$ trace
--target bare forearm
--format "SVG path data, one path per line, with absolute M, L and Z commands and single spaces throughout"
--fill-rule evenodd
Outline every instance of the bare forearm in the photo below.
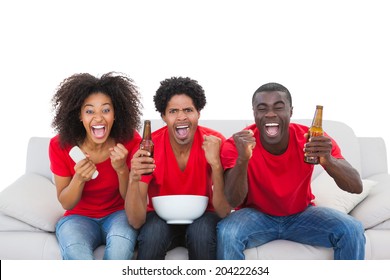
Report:
M 224 190 L 224 186 L 223 169 L 221 165 L 216 166 L 212 168 L 213 193 L 212 200 L 213 206 L 218 216 L 222 218 L 228 215 L 230 212 L 232 208 L 228 202 L 225 195 Z
M 340 159 L 331 158 L 330 160 L 326 162 L 323 166 L 327 172 L 335 181 L 338 186 L 345 191 L 352 193 L 361 193 L 363 188 L 361 179 L 360 175 L 357 170 L 350 165 L 346 160 Z
M 122 198 L 125 200 L 128 187 L 129 179 L 129 170 L 127 167 L 122 170 L 117 172 L 119 184 L 119 190 Z
M 125 208 L 129 223 L 131 225 L 136 229 L 140 228 L 145 222 L 146 218 L 147 203 L 145 194 L 142 194 L 139 181 L 131 181 L 130 181 L 126 195 L 125 204 Z
M 239 206 L 243 202 L 247 195 L 248 191 L 247 173 L 247 169 L 248 163 L 244 162 L 237 161 L 235 166 L 231 169 L 227 170 L 225 173 L 225 192 L 226 198 L 229 203 L 233 208 Z
M 62 189 L 58 195 L 58 199 L 64 209 L 69 210 L 73 209 L 78 203 L 80 201 L 82 194 L 85 182 L 81 181 L 79 181 L 76 179 L 72 179 L 69 184 L 69 185 Z

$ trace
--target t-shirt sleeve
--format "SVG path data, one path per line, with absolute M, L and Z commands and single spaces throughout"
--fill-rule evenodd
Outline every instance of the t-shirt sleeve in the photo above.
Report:
M 332 142 L 332 146 L 331 155 L 335 158 L 340 159 L 344 159 L 340 148 L 336 141 L 329 135 L 325 132 L 324 131 L 324 135 L 330 138 Z
M 49 151 L 50 167 L 51 171 L 58 176 L 67 177 L 73 176 L 72 168 L 72 164 L 70 164 L 71 159 L 69 155 L 68 154 L 68 149 L 64 149 L 60 147 L 59 141 L 58 137 L 53 137 L 50 141 L 49 147 Z
M 131 140 L 127 143 L 126 147 L 128 151 L 127 164 L 130 169 L 131 167 L 131 160 L 139 148 L 140 143 L 142 139 L 140 135 L 137 131 L 136 132 L 135 130 L 133 139 Z

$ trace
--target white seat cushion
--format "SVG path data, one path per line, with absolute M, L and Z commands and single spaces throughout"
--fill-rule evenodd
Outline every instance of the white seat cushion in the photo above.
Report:
M 26 223 L 34 227 L 41 229 L 45 231 L 54 232 L 57 221 L 62 217 L 65 211 L 62 207 L 57 198 L 55 187 L 49 179 L 43 176 L 31 173 L 29 173 L 24 175 L 0 193 L 0 211 L 9 216 Z

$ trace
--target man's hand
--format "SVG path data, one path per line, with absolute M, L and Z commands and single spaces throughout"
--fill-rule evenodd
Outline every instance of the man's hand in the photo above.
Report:
M 321 166 L 322 165 L 324 165 L 330 160 L 331 156 L 332 146 L 332 142 L 330 138 L 326 136 L 314 136 L 309 139 L 309 141 L 305 144 L 304 149 L 305 156 L 319 157 Z
M 215 165 L 220 164 L 220 155 L 221 139 L 213 135 L 204 135 L 204 141 L 202 145 L 202 148 L 205 152 L 205 156 L 207 161 L 211 166 Z
M 156 167 L 154 159 L 151 157 L 149 152 L 145 150 L 139 149 L 134 155 L 132 159 L 131 160 L 130 180 L 137 181 L 141 180 L 140 179 L 142 174 L 147 174 L 153 172 Z
M 234 134 L 233 137 L 238 153 L 238 159 L 240 159 L 244 161 L 248 161 L 252 156 L 252 151 L 254 148 L 256 144 L 256 142 L 253 131 L 251 130 L 243 130 Z

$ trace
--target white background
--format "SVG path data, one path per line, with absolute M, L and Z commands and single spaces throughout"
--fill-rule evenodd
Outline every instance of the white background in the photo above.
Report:
M 5 188 L 24 172 L 27 142 L 31 136 L 54 136 L 51 125 L 52 115 L 50 100 L 58 84 L 65 78 L 75 73 L 86 72 L 97 75 L 112 71 L 125 72 L 133 78 L 143 96 L 144 118 L 160 118 L 154 110 L 152 98 L 161 80 L 173 76 L 188 76 L 199 81 L 206 91 L 207 103 L 201 117 L 205 119 L 252 119 L 251 96 L 261 84 L 272 81 L 285 85 L 293 95 L 294 118 L 312 118 L 316 104 L 324 104 L 324 118 L 343 121 L 350 125 L 358 136 L 382 136 L 390 146 L 388 94 L 389 90 L 390 44 L 389 30 L 390 20 L 387 1 L 328 1 L 263 1 L 229 0 L 165 1 L 76 0 L 58 1 L 0 0 L 0 53 L 1 133 L 0 190 Z

